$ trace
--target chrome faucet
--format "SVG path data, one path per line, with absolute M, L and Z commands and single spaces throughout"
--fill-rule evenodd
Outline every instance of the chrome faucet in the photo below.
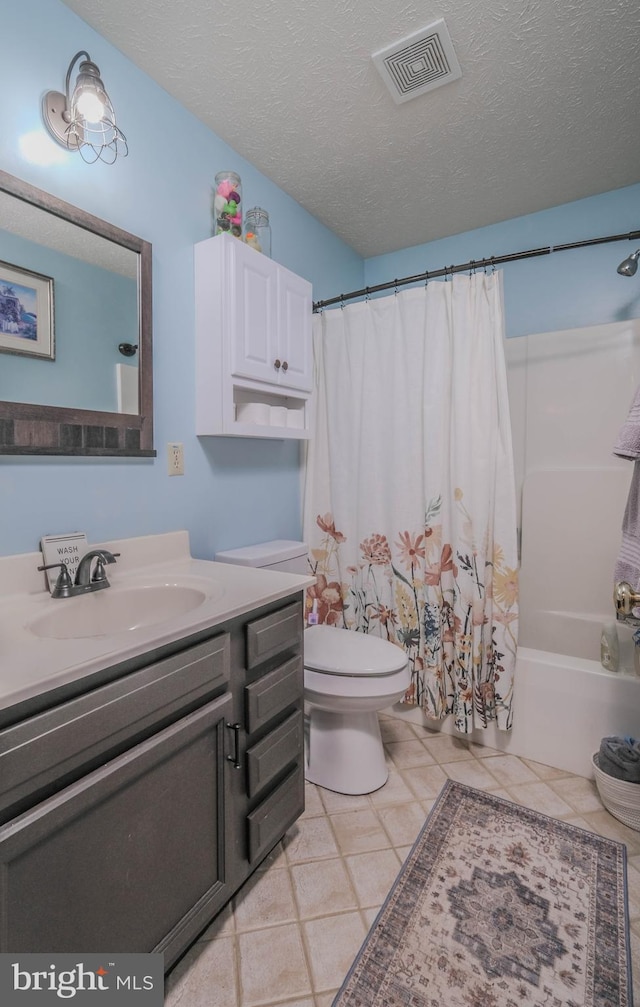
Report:
M 105 549 L 97 549 L 88 551 L 81 559 L 76 572 L 75 583 L 77 587 L 88 588 L 95 590 L 110 586 L 104 568 L 105 564 L 112 564 L 116 562 L 116 557 L 121 554 L 114 554 Z M 91 567 L 94 557 L 96 561 L 95 569 L 91 575 Z
M 66 598 L 97 591 L 110 586 L 104 569 L 105 565 L 115 563 L 119 553 L 114 554 L 106 549 L 95 549 L 88 552 L 83 556 L 76 571 L 75 580 L 71 579 L 67 565 L 64 561 L 57 563 L 39 566 L 39 571 L 60 567 L 61 571 L 51 592 L 51 598 Z M 94 559 L 96 560 L 95 567 L 92 574 L 91 568 Z

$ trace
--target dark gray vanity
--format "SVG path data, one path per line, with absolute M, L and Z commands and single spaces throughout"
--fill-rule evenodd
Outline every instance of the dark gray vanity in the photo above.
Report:
M 6 710 L 0 737 L 0 813 L 1 913 L 0 952 L 163 952 L 168 970 L 255 869 L 301 813 L 304 806 L 303 729 L 302 595 L 296 593 L 111 667 L 40 699 L 35 707 Z

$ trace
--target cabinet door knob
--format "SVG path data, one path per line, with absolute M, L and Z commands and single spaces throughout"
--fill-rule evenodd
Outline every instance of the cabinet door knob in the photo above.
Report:
M 276 358 L 276 359 L 274 362 L 274 366 L 276 370 L 279 370 L 281 366 L 281 362 L 280 360 Z
M 282 364 L 282 369 L 285 371 L 289 370 L 288 369 L 288 365 L 287 361 L 284 361 Z

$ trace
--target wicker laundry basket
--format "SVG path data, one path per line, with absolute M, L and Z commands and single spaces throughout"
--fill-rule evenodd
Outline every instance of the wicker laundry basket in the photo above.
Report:
M 615 817 L 629 827 L 640 832 L 640 783 L 633 783 L 617 779 L 604 772 L 599 766 L 599 753 L 595 753 L 592 757 L 596 785 L 602 802 L 607 810 Z

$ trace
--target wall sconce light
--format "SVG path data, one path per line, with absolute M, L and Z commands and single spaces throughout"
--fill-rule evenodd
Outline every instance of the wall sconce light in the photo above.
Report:
M 50 133 L 59 144 L 73 151 L 77 150 L 88 164 L 100 159 L 108 163 L 114 163 L 118 155 L 127 156 L 128 148 L 126 138 L 117 125 L 114 110 L 101 78 L 99 69 L 86 51 L 79 51 L 72 59 L 66 75 L 65 94 L 54 91 L 47 92 L 43 99 L 42 111 L 45 124 Z M 72 92 L 70 88 L 72 72 L 76 62 L 82 57 L 78 73 Z

